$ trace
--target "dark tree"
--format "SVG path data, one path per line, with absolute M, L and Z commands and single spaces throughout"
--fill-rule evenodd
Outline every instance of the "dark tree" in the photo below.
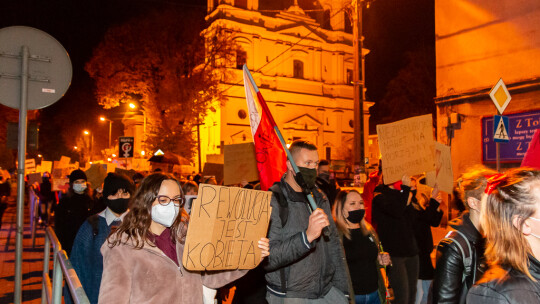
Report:
M 233 64 L 238 47 L 233 40 L 233 33 L 217 27 L 205 30 L 200 34 L 205 26 L 203 18 L 188 11 L 170 9 L 166 11 L 155 11 L 143 17 L 133 19 L 121 25 L 111 28 L 106 34 L 102 42 L 95 48 L 93 56 L 86 66 L 87 71 L 96 83 L 95 93 L 99 103 L 106 109 L 116 107 L 123 103 L 138 102 L 146 113 L 147 121 L 147 137 L 146 144 L 153 149 L 159 148 L 178 153 L 188 158 L 192 157 L 196 147 L 196 141 L 192 132 L 195 124 L 202 120 L 212 103 L 225 101 L 223 89 L 219 84 L 221 80 L 226 80 L 230 77 L 224 68 Z

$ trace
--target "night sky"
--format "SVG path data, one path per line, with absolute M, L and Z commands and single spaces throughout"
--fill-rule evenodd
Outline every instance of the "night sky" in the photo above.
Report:
M 92 1 L 62 0 L 33 1 L 29 0 L 1 0 L 0 5 L 0 28 L 15 25 L 24 25 L 34 27 L 44 31 L 56 38 L 66 49 L 70 56 L 73 66 L 73 77 L 71 86 L 64 98 L 44 110 L 44 114 L 49 120 L 68 119 L 73 121 L 74 134 L 85 128 L 95 125 L 95 120 L 101 111 L 93 95 L 93 83 L 84 69 L 84 65 L 91 57 L 93 48 L 98 44 L 108 28 L 140 15 L 153 8 L 179 6 L 205 16 L 206 0 L 96 0 Z M 369 9 L 364 10 L 364 47 L 370 49 L 370 53 L 366 58 L 366 77 L 367 99 L 376 102 L 383 98 L 387 84 L 405 64 L 405 54 L 427 45 L 434 46 L 434 0 L 377 0 L 371 4 Z M 372 110 L 375 122 L 381 114 L 376 105 Z M 115 124 L 115 132 L 120 132 L 121 124 Z M 93 117 L 87 113 L 97 113 Z

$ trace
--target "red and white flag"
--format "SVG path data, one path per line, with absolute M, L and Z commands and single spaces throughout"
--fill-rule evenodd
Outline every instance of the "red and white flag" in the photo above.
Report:
M 268 110 L 264 112 L 263 107 L 267 109 L 266 103 L 253 80 L 246 67 L 244 67 L 244 85 L 249 114 L 251 129 L 254 142 L 257 164 L 260 178 L 261 190 L 267 191 L 273 184 L 273 183 L 280 180 L 282 175 L 286 172 L 286 164 L 287 156 L 274 129 L 277 128 L 273 118 Z M 258 102 L 255 101 L 254 94 L 257 96 Z

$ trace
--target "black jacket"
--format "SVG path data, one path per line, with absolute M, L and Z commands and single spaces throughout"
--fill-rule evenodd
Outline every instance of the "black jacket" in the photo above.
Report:
M 511 268 L 505 267 L 494 267 L 489 269 L 481 280 L 470 291 L 467 297 L 467 304 L 500 304 L 504 303 L 513 304 L 540 304 L 540 262 L 533 257 L 529 255 L 529 271 L 536 280 L 536 283 L 524 274 Z
M 414 207 L 407 203 L 410 191 L 410 187 L 402 185 L 402 190 L 398 190 L 392 189 L 385 185 L 378 185 L 374 191 L 374 196 L 372 204 L 372 219 L 384 249 L 393 257 L 411 257 L 418 254 L 418 249 L 412 225 L 414 215 Z
M 413 222 L 413 228 L 417 243 L 419 254 L 419 279 L 424 280 L 433 280 L 433 271 L 434 271 L 430 255 L 434 247 L 431 229 L 431 227 L 438 227 L 441 221 L 443 214 L 442 210 L 438 210 L 440 204 L 436 200 L 431 198 L 426 209 L 413 209 L 416 214 L 415 219 Z
M 332 220 L 329 203 L 322 193 L 314 190 L 314 198 L 318 207 L 324 210 L 330 221 L 329 230 L 330 234 L 328 238 L 322 236 L 308 244 L 306 233 L 308 227 L 310 212 L 307 201 L 304 196 L 295 192 L 282 178 L 280 183 L 273 185 L 271 190 L 276 191 L 275 186 L 280 189 L 288 203 L 288 219 L 284 227 L 282 225 L 279 213 L 281 207 L 278 202 L 277 197 L 273 195 L 271 201 L 272 210 L 268 237 L 270 241 L 270 255 L 266 260 L 263 266 L 267 272 L 266 277 L 268 291 L 278 296 L 290 298 L 318 299 L 326 295 L 333 285 L 345 294 L 349 294 L 349 278 L 347 272 L 345 256 L 335 224 Z M 282 293 L 281 286 L 281 268 L 285 269 L 286 291 Z
M 460 299 L 462 292 L 467 292 L 470 288 L 481 276 L 487 267 L 484 258 L 484 240 L 481 235 L 470 220 L 469 213 L 465 213 L 459 218 L 449 225 L 465 235 L 471 246 L 472 251 L 471 255 L 472 261 L 471 274 L 466 277 L 464 285 L 462 281 L 465 268 L 461 252 L 454 240 L 448 238 L 442 239 L 437 247 L 436 261 L 436 265 L 432 288 L 432 303 L 460 303 Z

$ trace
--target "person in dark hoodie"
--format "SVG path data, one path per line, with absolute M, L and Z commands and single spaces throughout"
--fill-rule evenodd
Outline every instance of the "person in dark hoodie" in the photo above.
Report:
M 411 204 L 414 208 L 415 217 L 413 223 L 413 228 L 418 247 L 419 257 L 419 277 L 417 283 L 417 291 L 416 304 L 427 304 L 429 290 L 433 277 L 434 270 L 431 257 L 434 247 L 431 227 L 438 227 L 441 221 L 443 214 L 439 207 L 442 200 L 436 184 L 432 190 L 430 199 L 425 193 L 416 194 L 416 190 L 413 190 L 413 196 Z M 416 180 L 413 179 L 413 185 L 416 185 Z
M 450 222 L 450 226 L 455 230 L 449 232 L 446 237 L 438 243 L 436 257 L 436 266 L 432 286 L 432 296 L 431 303 L 465 303 L 467 292 L 482 275 L 487 268 L 484 256 L 484 246 L 485 242 L 482 236 L 480 226 L 481 197 L 486 187 L 487 181 L 486 176 L 495 175 L 495 171 L 482 167 L 473 167 L 461 176 L 456 183 L 456 191 L 468 210 L 455 220 Z M 460 247 L 467 251 L 470 245 L 471 251 L 468 255 L 470 259 L 470 265 L 466 266 L 466 261 Z
M 384 184 L 384 174 L 382 177 L 383 183 L 377 186 L 374 191 L 374 196 L 372 204 L 372 219 L 375 225 L 385 251 L 389 253 L 392 258 L 393 265 L 388 269 L 388 277 L 391 285 L 394 291 L 395 303 L 406 304 L 414 304 L 416 296 L 416 289 L 419 267 L 418 249 L 412 225 L 412 221 L 414 216 L 414 208 L 411 204 L 412 197 L 411 186 L 411 178 L 405 175 L 400 182 L 396 182 L 389 185 Z
M 62 247 L 69 256 L 76 235 L 79 228 L 90 214 L 89 211 L 93 207 L 94 203 L 88 192 L 87 179 L 86 175 L 82 170 L 78 169 L 71 172 L 69 176 L 69 188 L 67 194 L 61 198 L 59 203 L 55 211 L 55 232 Z
M 131 179 L 123 175 L 114 173 L 108 173 L 103 186 L 103 198 L 104 202 L 107 207 L 101 212 L 90 216 L 81 226 L 76 236 L 71 253 L 70 258 L 73 266 L 89 299 L 90 303 L 98 303 L 99 292 L 103 270 L 103 257 L 100 250 L 110 233 L 112 228 L 119 225 L 127 213 L 129 205 L 130 199 L 134 192 L 135 186 Z M 69 296 L 65 296 L 66 303 L 72 303 Z
M 56 200 L 55 194 L 52 190 L 52 186 L 50 180 L 50 175 L 48 172 L 44 172 L 42 178 L 42 182 L 39 188 L 39 204 L 40 202 L 39 210 L 39 214 L 41 219 L 46 226 L 49 223 L 50 211 Z

